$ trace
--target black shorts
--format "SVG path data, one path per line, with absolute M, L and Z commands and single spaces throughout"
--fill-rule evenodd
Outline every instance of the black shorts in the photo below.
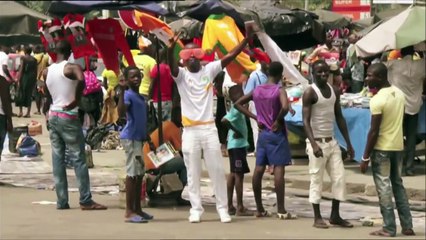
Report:
M 230 161 L 230 172 L 233 173 L 241 173 L 246 174 L 244 173 L 249 173 L 250 171 L 247 161 L 247 149 L 245 148 L 235 148 L 233 149 L 229 149 L 228 152 L 229 157 Z

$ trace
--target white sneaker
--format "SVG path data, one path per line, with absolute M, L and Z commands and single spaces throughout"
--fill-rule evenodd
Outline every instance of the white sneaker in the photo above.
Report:
M 189 218 L 188 218 L 190 223 L 199 223 L 201 222 L 201 218 L 200 215 L 196 214 L 190 214 Z
M 220 219 L 222 223 L 230 223 L 232 220 L 231 216 L 227 213 L 221 213 L 220 215 Z

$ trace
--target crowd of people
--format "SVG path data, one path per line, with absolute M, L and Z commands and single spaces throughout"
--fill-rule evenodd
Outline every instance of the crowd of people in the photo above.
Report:
M 70 61 L 71 47 L 67 41 L 59 41 L 56 45 L 57 61 L 51 62 L 41 46 L 23 46 L 18 75 L 12 76 L 8 70 L 7 62 L 9 50 L 3 45 L 0 54 L 0 151 L 6 132 L 13 130 L 10 85 L 15 84 L 17 89 L 14 101 L 19 109 L 18 117 L 30 117 L 32 98 L 36 101 L 37 110 L 34 114 L 44 113 L 47 119 L 52 149 L 53 172 L 57 197 L 57 209 L 69 209 L 69 205 L 65 158 L 65 151 L 75 170 L 80 192 L 80 206 L 82 210 L 104 210 L 108 208 L 94 201 L 91 194 L 89 174 L 85 158 L 83 127 L 87 116 L 95 123 L 121 123 L 120 137 L 126 158 L 126 199 L 125 222 L 144 223 L 155 218 L 141 208 L 141 192 L 145 172 L 178 173 L 182 185 L 188 188 L 190 209 L 188 221 L 192 223 L 200 223 L 204 209 L 201 201 L 200 180 L 203 159 L 212 180 L 217 211 L 222 223 L 232 222 L 231 215 L 265 217 L 272 216 L 262 205 L 262 178 L 267 169 L 274 177 L 278 219 L 297 219 L 297 215 L 286 210 L 284 180 L 285 168 L 292 164 L 290 147 L 284 115 L 294 113 L 287 95 L 283 78 L 284 66 L 279 62 L 265 60 L 258 62 L 258 70 L 252 72 L 244 84 L 235 84 L 225 69 L 246 47 L 255 34 L 248 26 L 245 38 L 231 51 L 222 58 L 209 62 L 202 61 L 205 53 L 196 43 L 187 43 L 180 53 L 181 62 L 174 55 L 177 36 L 160 51 L 160 62 L 155 62 L 152 42 L 146 39 L 134 57 L 136 66 L 130 66 L 122 60 L 120 73 L 105 69 L 102 74 L 103 82 L 98 81 L 95 74 L 97 58 L 91 56 L 88 69 Z M 346 92 L 359 93 L 366 87 L 376 92 L 370 103 L 372 117 L 370 130 L 360 169 L 365 172 L 370 161 L 384 219 L 383 229 L 371 233 L 380 236 L 395 236 L 396 228 L 392 199 L 393 191 L 404 235 L 414 235 L 411 216 L 399 169 L 404 160 L 404 173 L 412 176 L 418 114 L 422 103 L 422 86 L 425 80 L 423 55 L 416 61 L 414 49 L 409 47 L 400 50 L 400 60 L 384 59 L 360 59 L 353 55 L 355 42 L 360 38 L 351 33 L 345 48 L 334 46 L 332 35 L 328 36 L 326 43 L 316 48 L 306 59 L 309 64 L 312 83 L 303 93 L 303 119 L 309 163 L 310 185 L 309 198 L 314 214 L 314 228 L 329 228 L 320 211 L 324 171 L 331 177 L 333 197 L 329 223 L 347 228 L 354 226 L 340 216 L 339 206 L 346 196 L 345 172 L 341 150 L 334 136 L 333 126 L 335 121 L 346 142 L 348 156 L 353 159 L 354 151 L 340 104 L 340 95 Z M 159 111 L 160 96 L 164 141 L 171 143 L 179 153 L 172 160 L 156 169 L 146 155 L 161 145 L 157 130 L 151 131 L 149 127 L 150 107 Z M 256 206 L 254 213 L 243 205 L 243 189 L 244 175 L 250 171 L 248 164 L 249 129 L 252 129 L 256 161 L 252 182 Z M 213 113 L 214 95 L 222 99 L 227 111 L 219 117 Z M 226 177 L 222 157 L 223 143 L 225 143 L 230 163 L 230 175 Z M 225 140 L 220 140 L 220 131 L 225 131 Z M 232 204 L 235 190 L 237 205 Z M 184 199 L 179 197 L 179 202 L 186 204 Z M 28 109 L 23 115 L 23 107 Z M 403 157 L 404 147 L 407 154 Z

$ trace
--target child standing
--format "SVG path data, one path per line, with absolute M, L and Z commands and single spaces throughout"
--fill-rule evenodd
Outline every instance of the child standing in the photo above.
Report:
M 147 137 L 147 110 L 145 100 L 143 96 L 139 94 L 139 89 L 141 82 L 142 74 L 138 68 L 133 66 L 125 68 L 124 73 L 125 83 L 120 82 L 121 91 L 119 96 L 118 109 L 119 114 L 121 117 L 126 116 L 127 122 L 120 135 L 121 141 L 126 153 L 126 202 L 125 221 L 132 223 L 145 223 L 150 220 L 154 217 L 141 210 L 141 194 L 142 180 L 145 172 L 144 169 L 144 162 L 142 158 L 142 143 Z M 126 84 L 128 88 L 126 91 Z
M 243 202 L 243 190 L 244 174 L 249 173 L 250 171 L 247 161 L 247 147 L 249 146 L 248 139 L 248 131 L 244 115 L 240 112 L 232 105 L 228 113 L 224 117 L 221 122 L 229 129 L 228 133 L 227 146 L 230 163 L 230 173 L 227 178 L 228 208 L 229 215 L 246 216 L 253 216 L 253 213 L 244 207 Z M 223 88 L 218 91 L 218 95 L 222 94 L 226 98 L 231 100 L 233 104 L 241 97 L 244 95 L 241 85 L 230 82 L 233 84 L 223 84 Z M 233 202 L 233 196 L 234 190 L 235 188 L 237 199 L 237 208 L 234 207 Z
M 267 165 L 273 166 L 274 180 L 277 203 L 277 216 L 281 219 L 296 219 L 297 216 L 286 211 L 284 207 L 284 167 L 291 164 L 291 155 L 284 121 L 284 117 L 287 113 L 289 109 L 289 105 L 285 89 L 278 85 L 283 75 L 283 65 L 279 62 L 271 62 L 268 72 L 269 78 L 265 84 L 259 86 L 252 92 L 238 99 L 234 106 L 247 116 L 257 120 L 260 130 L 257 147 L 256 161 L 256 165 L 253 177 L 253 188 L 257 211 L 256 217 L 265 217 L 270 215 L 263 207 L 261 195 L 261 185 L 263 175 Z M 254 102 L 257 114 L 257 116 L 246 109 L 243 105 L 252 100 Z

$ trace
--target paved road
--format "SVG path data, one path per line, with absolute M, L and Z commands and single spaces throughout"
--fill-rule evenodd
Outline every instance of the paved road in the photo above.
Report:
M 299 239 L 315 238 L 320 239 L 375 239 L 367 234 L 377 227 L 362 227 L 359 222 L 353 221 L 356 227 L 352 229 L 331 228 L 327 230 L 316 229 L 312 227 L 312 218 L 302 218 L 290 221 L 279 220 L 275 218 L 257 219 L 253 217 L 235 218 L 233 222 L 229 224 L 220 223 L 213 206 L 208 206 L 200 224 L 191 224 L 187 222 L 188 208 L 178 208 L 146 209 L 155 216 L 155 220 L 147 224 L 128 224 L 123 222 L 123 210 L 118 208 L 118 201 L 117 196 L 101 195 L 96 195 L 94 199 L 111 207 L 106 211 L 90 212 L 77 210 L 78 194 L 74 193 L 70 195 L 72 209 L 63 211 L 56 210 L 54 205 L 45 205 L 31 204 L 35 201 L 55 201 L 54 192 L 50 191 L 21 188 L 0 187 L 0 239 L 205 239 L 209 238 L 218 239 Z M 415 229 L 418 234 L 415 239 L 425 239 L 424 227 L 417 225 Z M 363 207 L 359 205 L 354 211 Z M 327 204 L 323 204 L 325 210 Z

